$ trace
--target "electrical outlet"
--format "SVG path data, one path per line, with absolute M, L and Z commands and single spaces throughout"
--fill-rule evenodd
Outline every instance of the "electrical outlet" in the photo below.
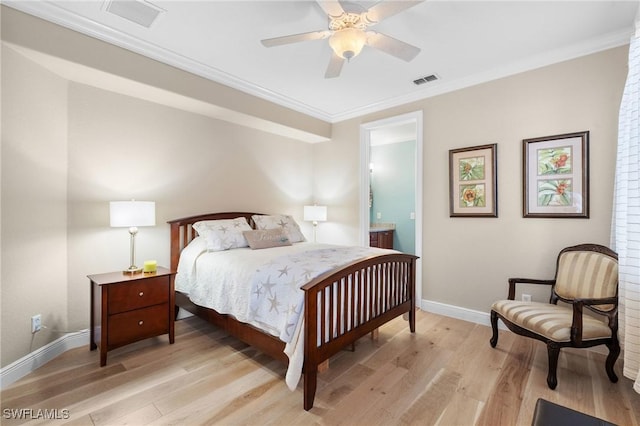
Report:
M 525 302 L 531 302 L 531 295 L 529 294 L 522 294 L 522 301 Z
M 41 314 L 38 314 L 31 317 L 31 333 L 35 333 L 41 330 L 42 326 L 41 318 Z
M 381 212 L 377 212 L 376 217 L 378 218 L 376 219 L 381 219 L 382 217 L 382 216 Z

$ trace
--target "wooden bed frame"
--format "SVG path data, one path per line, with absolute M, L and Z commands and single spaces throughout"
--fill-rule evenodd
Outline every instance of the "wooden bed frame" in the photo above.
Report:
M 416 256 L 399 253 L 365 258 L 348 264 L 337 270 L 330 271 L 314 279 L 302 287 L 305 294 L 304 362 L 303 366 L 304 386 L 304 410 L 310 410 L 313 406 L 317 381 L 318 366 L 345 347 L 394 318 L 408 312 L 410 331 L 415 333 L 415 278 Z M 233 317 L 193 304 L 186 295 L 176 291 L 176 305 L 222 328 L 235 337 L 288 364 L 288 358 L 284 352 L 285 343 L 274 337 L 250 325 L 237 321 Z M 238 212 L 206 214 L 168 221 L 171 228 L 171 269 L 176 272 L 181 251 L 196 235 L 191 224 L 201 220 L 231 219 L 244 216 L 251 225 L 255 227 L 251 216 L 258 213 Z M 318 311 L 329 313 L 319 318 Z M 330 337 L 327 330 L 335 330 Z M 324 337 L 318 342 L 319 335 Z

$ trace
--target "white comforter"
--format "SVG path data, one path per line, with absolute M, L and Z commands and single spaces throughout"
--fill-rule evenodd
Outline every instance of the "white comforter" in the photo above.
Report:
M 287 384 L 291 390 L 296 388 L 302 372 L 304 346 L 302 329 L 303 323 L 303 302 L 304 294 L 300 287 L 322 273 L 366 256 L 391 252 L 387 250 L 366 247 L 348 247 L 304 242 L 288 246 L 257 250 L 245 248 L 214 252 L 208 252 L 203 238 L 197 237 L 182 251 L 175 282 L 176 290 L 185 293 L 195 304 L 213 309 L 220 313 L 231 315 L 241 322 L 250 324 L 279 338 L 286 343 L 285 352 L 290 360 L 286 378 Z

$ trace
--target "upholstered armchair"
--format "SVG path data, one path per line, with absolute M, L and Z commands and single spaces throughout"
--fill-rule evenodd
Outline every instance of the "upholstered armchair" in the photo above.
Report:
M 542 341 L 547 345 L 548 357 L 548 367 L 547 384 L 553 390 L 557 385 L 557 366 L 560 349 L 564 347 L 585 348 L 605 344 L 609 351 L 605 365 L 606 372 L 611 382 L 617 382 L 618 378 L 614 372 L 614 365 L 620 353 L 620 347 L 617 335 L 618 327 L 618 258 L 616 253 L 607 247 L 595 244 L 582 244 L 563 249 L 559 254 L 557 260 L 555 278 L 551 280 L 520 278 L 510 278 L 508 299 L 495 302 L 491 309 L 492 337 L 489 342 L 495 349 L 498 339 L 498 319 L 501 319 L 508 329 L 517 334 Z M 549 303 L 515 301 L 516 284 L 550 285 L 551 294 Z M 585 308 L 594 314 L 586 313 Z

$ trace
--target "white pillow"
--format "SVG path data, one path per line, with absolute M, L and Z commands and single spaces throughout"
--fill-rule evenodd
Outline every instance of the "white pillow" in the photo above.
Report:
M 234 219 L 209 220 L 196 222 L 192 225 L 198 234 L 205 238 L 208 251 L 220 251 L 244 247 L 248 247 L 248 243 L 242 232 L 252 229 L 244 217 L 239 217 Z
M 253 215 L 252 218 L 254 220 L 257 229 L 275 229 L 280 228 L 284 230 L 286 235 L 288 236 L 291 243 L 306 241 L 304 236 L 301 231 L 299 226 L 291 215 Z

